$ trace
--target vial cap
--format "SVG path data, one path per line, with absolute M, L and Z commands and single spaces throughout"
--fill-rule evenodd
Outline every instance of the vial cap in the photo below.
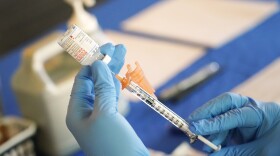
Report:
M 105 55 L 103 59 L 101 60 L 106 64 L 107 64 L 111 61 L 111 57 L 109 55 Z

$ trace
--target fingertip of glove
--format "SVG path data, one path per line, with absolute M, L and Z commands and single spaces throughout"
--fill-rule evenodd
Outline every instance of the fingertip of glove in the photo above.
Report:
M 241 94 L 237 94 L 232 92 L 228 92 L 224 93 L 220 96 L 218 97 L 223 100 L 223 99 L 227 101 L 227 103 L 231 103 L 235 104 L 237 108 L 241 107 L 249 102 L 249 101 L 248 97 L 240 95 Z
M 195 111 L 189 115 L 187 119 L 189 122 L 193 122 L 199 120 L 203 117 L 204 117 L 204 112 L 202 115 L 201 111 L 197 110 Z
M 100 47 L 100 52 L 104 54 L 107 54 L 111 56 L 115 49 L 115 46 L 111 43 L 107 43 L 103 45 Z
M 114 45 L 111 43 L 109 42 L 105 44 L 100 47 L 101 49 L 108 48 L 114 48 Z
M 193 119 L 193 115 L 190 115 L 187 120 L 190 122 L 191 122 L 195 119 Z
M 121 50 L 126 51 L 126 47 L 122 44 L 117 44 L 116 47 L 117 48 Z
M 117 53 L 117 54 L 120 58 L 124 59 L 124 57 L 126 53 L 126 51 L 127 51 L 125 46 L 122 44 L 118 44 L 118 46 L 117 44 L 115 48 Z
M 192 122 L 189 127 L 190 131 L 196 134 L 198 133 L 196 128 L 194 124 L 196 123 Z

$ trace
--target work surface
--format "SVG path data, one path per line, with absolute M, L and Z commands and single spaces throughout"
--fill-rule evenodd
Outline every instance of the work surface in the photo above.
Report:
M 221 67 L 221 71 L 211 79 L 191 92 L 189 95 L 177 102 L 165 102 L 167 106 L 183 117 L 187 117 L 195 109 L 212 98 L 224 92 L 230 91 L 240 84 L 244 82 L 269 65 L 280 56 L 280 12 L 274 13 L 259 24 L 228 42 L 218 48 L 208 49 L 204 55 L 199 58 L 193 63 L 180 71 L 175 75 L 170 78 L 164 83 L 156 88 L 156 95 L 164 89 L 175 84 L 186 77 L 191 75 L 201 67 L 209 63 L 214 61 L 219 63 Z M 130 112 L 127 117 L 128 120 L 146 146 L 150 148 L 163 151 L 169 153 L 175 149 L 182 141 L 189 141 L 186 136 L 175 134 L 169 130 L 171 125 L 164 119 L 148 107 L 140 102 L 132 102 L 130 106 Z M 121 22 L 153 4 L 159 2 L 155 0 L 146 1 L 140 0 L 133 1 L 125 0 L 111 0 L 106 4 L 100 6 L 92 11 L 97 17 L 102 27 L 109 30 L 123 31 L 120 26 Z M 0 70 L 2 78 L 3 98 L 5 114 L 16 115 L 20 115 L 14 95 L 11 89 L 11 76 L 15 71 L 19 64 L 20 56 L 22 49 L 32 40 L 22 46 L 16 49 L 9 55 L 1 59 L 0 64 Z M 58 30 L 66 29 L 64 25 L 55 28 Z M 201 143 L 195 143 L 193 147 L 200 148 Z M 100 18 L 105 16 L 106 14 L 108 18 Z M 276 74 L 280 74 L 280 70 Z
M 280 56 L 280 32 L 276 31 L 280 26 L 280 14 L 277 13 L 265 21 L 260 25 L 232 41 L 217 49 L 208 51 L 208 53 L 194 63 L 188 68 L 179 73 L 165 84 L 158 88 L 159 93 L 163 89 L 179 81 L 185 77 L 190 75 L 201 67 L 213 61 L 217 62 L 221 65 L 222 71 L 212 79 L 195 90 L 183 99 L 175 104 L 167 101 L 166 105 L 183 117 L 186 117 L 196 108 L 212 98 L 217 96 L 220 94 L 231 90 L 238 85 L 248 79 L 271 63 Z M 163 119 L 149 108 L 140 104 L 131 105 L 131 112 L 127 118 L 145 144 L 149 147 L 167 152 L 171 152 L 178 144 L 186 139 L 186 137 L 172 134 L 169 129 L 170 126 L 168 122 Z

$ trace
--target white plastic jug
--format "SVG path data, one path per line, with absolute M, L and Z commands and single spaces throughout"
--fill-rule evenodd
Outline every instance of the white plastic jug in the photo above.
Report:
M 13 76 L 12 86 L 15 93 L 23 116 L 36 122 L 38 126 L 38 134 L 35 139 L 35 144 L 41 153 L 38 155 L 50 155 L 55 156 L 68 155 L 79 149 L 77 142 L 67 128 L 65 121 L 68 103 L 69 102 L 70 94 L 75 75 L 80 67 L 81 66 L 58 46 L 57 39 L 62 33 L 54 33 L 41 40 L 25 49 L 23 53 L 21 65 Z

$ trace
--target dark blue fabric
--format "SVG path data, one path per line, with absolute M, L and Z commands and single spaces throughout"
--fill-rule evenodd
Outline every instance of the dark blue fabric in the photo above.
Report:
M 108 0 L 103 4 L 97 7 L 93 10 L 91 11 L 97 18 L 102 28 L 107 29 L 120 29 L 121 25 L 121 22 L 138 13 L 142 10 L 159 1 L 160 0 Z

